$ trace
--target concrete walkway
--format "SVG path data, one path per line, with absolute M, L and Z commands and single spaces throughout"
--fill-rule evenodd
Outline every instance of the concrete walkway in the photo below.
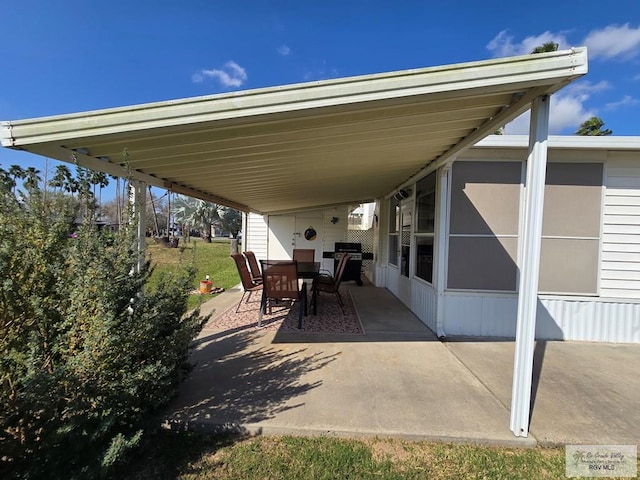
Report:
M 352 295 L 367 334 L 358 336 L 348 335 L 280 334 L 249 329 L 230 331 L 203 330 L 193 357 L 197 365 L 170 409 L 169 423 L 199 429 L 269 434 L 316 434 L 346 436 L 394 436 L 402 438 L 528 446 L 537 444 L 595 443 L 638 444 L 640 440 L 640 411 L 637 399 L 640 393 L 640 346 L 559 342 L 541 343 L 536 349 L 538 381 L 534 382 L 534 403 L 530 437 L 516 438 L 509 429 L 513 349 L 512 341 L 483 341 L 459 339 L 443 343 L 388 291 L 370 286 L 360 287 L 345 285 Z M 205 304 L 206 310 L 218 315 L 239 301 L 241 292 L 234 289 Z

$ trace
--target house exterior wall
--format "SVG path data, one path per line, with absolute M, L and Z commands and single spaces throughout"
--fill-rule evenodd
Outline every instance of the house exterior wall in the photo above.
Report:
M 549 164 L 574 164 L 577 173 L 593 183 L 564 182 L 562 165 L 554 165 L 553 185 L 547 187 L 548 199 L 547 230 L 543 234 L 543 242 L 566 242 L 565 251 L 578 258 L 577 270 L 587 272 L 592 278 L 578 282 L 575 288 L 581 292 L 571 293 L 571 289 L 540 293 L 537 313 L 536 338 L 545 339 L 614 342 L 640 342 L 640 144 L 636 153 L 602 149 L 554 148 L 550 145 Z M 437 278 L 432 285 L 412 277 L 411 296 L 405 303 L 428 326 L 436 332 L 436 311 L 440 316 L 441 327 L 445 335 L 491 336 L 513 338 L 516 332 L 517 294 L 512 288 L 499 291 L 465 288 L 448 288 L 449 259 L 447 255 L 442 295 L 438 296 Z M 524 162 L 527 153 L 525 148 L 474 148 L 465 153 L 458 161 L 494 162 Z M 398 269 L 385 263 L 377 271 L 385 270 L 385 286 L 399 298 Z M 601 210 L 600 218 L 581 217 L 580 207 L 583 201 L 593 205 L 592 209 Z M 450 242 L 450 214 L 445 204 L 438 211 L 447 215 L 445 238 Z M 574 223 L 566 227 L 557 212 L 562 210 Z M 563 187 L 574 202 L 573 206 L 563 204 Z M 581 252 L 571 252 L 572 245 L 587 245 Z M 520 248 L 518 241 L 518 252 L 512 256 L 519 264 Z M 381 225 L 388 223 L 388 218 L 381 217 Z M 547 261 L 547 269 L 553 268 L 553 262 Z M 469 194 L 474 195 L 473 186 L 469 185 Z M 447 200 L 451 208 L 451 192 Z M 520 199 L 520 218 L 523 213 Z M 525 191 L 523 177 L 521 191 Z M 547 276 L 553 280 L 553 271 Z M 567 230 L 559 235 L 558 230 Z
M 243 249 L 246 251 L 252 251 L 255 253 L 257 260 L 262 260 L 267 259 L 267 251 L 268 225 L 266 221 L 266 218 L 261 215 L 253 213 L 246 214 L 246 230 L 243 234 Z
M 316 230 L 322 246 L 322 252 L 316 252 L 316 259 L 321 259 L 322 268 L 333 272 L 333 258 L 322 258 L 323 252 L 333 252 L 335 242 L 345 242 L 347 237 L 347 216 L 348 210 L 346 206 L 340 206 L 325 209 L 320 212 L 311 212 L 321 219 L 321 225 L 313 225 Z M 253 250 L 258 260 L 267 259 L 269 250 L 269 217 L 254 213 L 246 214 L 245 250 Z M 291 214 L 295 219 L 295 230 L 303 230 L 308 226 L 310 213 L 302 211 L 299 215 Z M 279 240 L 283 242 L 291 242 L 291 235 L 287 237 Z M 333 218 L 337 218 L 336 223 L 332 222 Z M 290 235 L 296 234 L 292 231 Z
M 615 152 L 610 155 L 607 164 L 605 185 L 606 189 L 604 204 L 602 249 L 601 290 L 602 297 L 640 299 L 640 165 L 640 155 L 632 155 Z

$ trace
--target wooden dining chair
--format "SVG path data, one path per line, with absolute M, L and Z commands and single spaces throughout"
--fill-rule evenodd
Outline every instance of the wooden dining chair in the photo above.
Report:
M 261 306 L 258 323 L 261 327 L 262 315 L 266 313 L 267 307 L 272 311 L 273 303 L 278 301 L 289 300 L 299 303 L 299 311 L 298 328 L 302 328 L 302 315 L 306 315 L 307 301 L 307 295 L 306 284 L 298 278 L 297 265 L 297 261 L 277 261 L 261 260 L 262 274 L 263 282 L 262 284 L 263 290 Z
M 293 249 L 293 260 L 300 262 L 315 262 L 315 249 Z
M 343 301 L 339 290 L 343 274 L 347 263 L 350 257 L 349 253 L 343 253 L 335 271 L 335 275 L 322 274 L 318 276 L 312 288 L 315 288 L 316 294 L 317 295 L 322 292 L 335 294 L 344 315 L 346 313 Z
M 253 251 L 245 251 L 243 253 L 247 260 L 253 282 L 261 284 L 262 282 L 262 275 L 255 255 Z
M 240 277 L 244 292 L 240 301 L 236 309 L 236 313 L 238 312 L 244 298 L 248 292 L 248 295 L 245 303 L 248 303 L 252 293 L 262 290 L 262 285 L 254 282 L 250 273 L 244 255 L 237 253 L 239 254 L 231 254 L 231 256 L 234 260 Z

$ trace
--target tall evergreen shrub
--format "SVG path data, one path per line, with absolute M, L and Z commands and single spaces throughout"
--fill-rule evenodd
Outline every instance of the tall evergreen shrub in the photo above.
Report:
M 11 475 L 29 478 L 82 478 L 108 474 L 109 468 L 125 459 L 127 451 L 139 441 L 153 414 L 172 397 L 188 370 L 187 357 L 191 342 L 201 329 L 204 319 L 197 313 L 187 314 L 187 299 L 194 274 L 194 268 L 181 268 L 161 278 L 154 290 L 144 289 L 151 272 L 148 261 L 137 272 L 136 219 L 116 232 L 100 232 L 92 222 L 92 198 L 87 187 L 73 197 L 41 189 L 32 183 L 22 192 L 8 173 L 0 169 L 0 476 Z M 78 170 L 80 186 L 88 172 Z

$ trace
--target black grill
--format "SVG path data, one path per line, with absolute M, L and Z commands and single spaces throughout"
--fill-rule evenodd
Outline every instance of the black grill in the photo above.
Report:
M 363 284 L 361 279 L 362 263 L 362 247 L 361 243 L 336 242 L 334 250 L 334 273 L 336 269 L 342 253 L 349 253 L 351 257 L 348 260 L 343 274 L 342 281 L 355 281 L 359 287 Z

